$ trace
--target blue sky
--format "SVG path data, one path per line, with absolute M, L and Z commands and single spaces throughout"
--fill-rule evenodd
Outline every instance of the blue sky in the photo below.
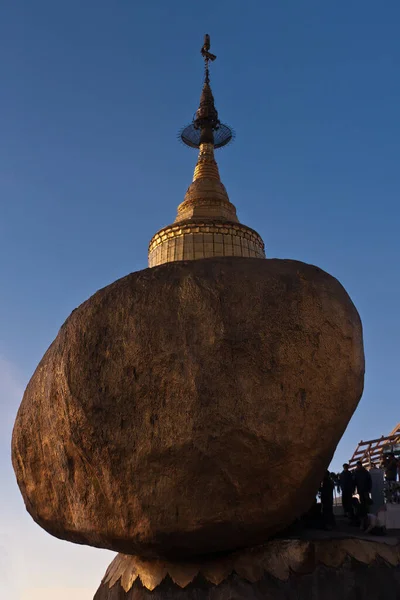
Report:
M 333 466 L 337 469 L 359 440 L 389 432 L 400 419 L 398 406 L 400 321 L 399 230 L 400 78 L 399 3 L 394 0 L 379 4 L 376 0 L 329 2 L 319 0 L 251 1 L 222 0 L 204 4 L 181 0 L 144 2 L 99 0 L 59 2 L 52 0 L 9 0 L 0 7 L 0 275 L 0 402 L 2 411 L 0 461 L 3 494 L 0 527 L 0 582 L 11 600 L 34 600 L 37 596 L 25 573 L 15 584 L 15 572 L 31 573 L 36 588 L 45 587 L 50 565 L 55 587 L 90 590 L 75 593 L 76 600 L 90 596 L 113 554 L 79 547 L 51 539 L 25 516 L 9 463 L 9 436 L 22 391 L 40 359 L 68 314 L 99 288 L 128 273 L 147 267 L 147 244 L 155 231 L 171 222 L 190 182 L 197 154 L 176 142 L 176 132 L 190 121 L 199 101 L 203 67 L 199 53 L 204 33 L 209 32 L 218 59 L 212 67 L 212 85 L 221 119 L 235 127 L 237 142 L 217 154 L 221 175 L 241 220 L 262 234 L 268 257 L 292 258 L 315 264 L 337 277 L 349 292 L 363 319 L 367 367 L 364 397 L 338 449 Z M 24 549 L 18 541 L 18 531 L 25 536 Z M 86 556 L 87 573 L 78 567 Z

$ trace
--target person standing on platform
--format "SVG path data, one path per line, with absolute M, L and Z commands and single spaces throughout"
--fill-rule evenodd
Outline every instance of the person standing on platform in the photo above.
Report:
M 342 502 L 343 510 L 345 515 L 352 519 L 354 515 L 353 509 L 352 498 L 355 488 L 354 478 L 353 475 L 349 469 L 349 464 L 345 463 L 343 466 L 343 470 L 339 477 L 339 482 L 341 490 L 342 498 Z
M 384 463 L 385 473 L 385 477 L 386 481 L 391 482 L 396 482 L 398 466 L 398 462 L 395 457 L 393 453 L 390 453 L 386 458 Z
M 385 477 L 387 493 L 387 501 L 392 503 L 395 499 L 395 487 L 397 476 L 398 462 L 392 452 L 385 457 L 384 462 Z
M 359 496 L 360 508 L 361 528 L 365 529 L 367 525 L 367 515 L 369 511 L 369 507 L 371 503 L 370 495 L 372 488 L 372 479 L 370 473 L 363 466 L 361 461 L 357 461 L 354 477 L 355 485 Z
M 325 529 L 331 530 L 335 524 L 335 519 L 333 511 L 333 499 L 334 485 L 330 475 L 330 471 L 326 471 L 320 490 L 321 497 L 322 513 L 322 518 Z

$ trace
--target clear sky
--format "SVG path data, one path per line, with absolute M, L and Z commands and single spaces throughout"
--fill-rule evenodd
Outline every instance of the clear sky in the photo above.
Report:
M 191 179 L 197 154 L 176 142 L 176 132 L 191 119 L 197 107 L 202 81 L 202 64 L 199 52 L 205 32 L 210 33 L 217 60 L 212 66 L 212 86 L 221 119 L 234 127 L 237 137 L 235 144 L 217 154 L 221 175 L 242 222 L 257 229 L 265 241 L 268 257 L 292 258 L 315 264 L 337 277 L 349 292 L 363 319 L 367 370 L 364 396 L 337 451 L 333 467 L 337 469 L 359 440 L 388 433 L 400 420 L 399 399 L 400 279 L 399 275 L 400 103 L 400 3 L 396 0 L 330 1 L 312 0 L 252 1 L 218 0 L 204 3 L 185 0 L 112 1 L 100 0 L 5 0 L 0 6 L 0 277 L 0 401 L 1 405 L 0 596 L 12 600 L 33 600 L 57 597 L 84 600 L 91 598 L 113 553 L 75 546 L 54 539 L 40 530 L 25 513 L 10 466 L 9 440 L 13 421 L 24 387 L 67 315 L 96 290 L 124 275 L 147 266 L 147 245 L 154 232 L 171 221 Z

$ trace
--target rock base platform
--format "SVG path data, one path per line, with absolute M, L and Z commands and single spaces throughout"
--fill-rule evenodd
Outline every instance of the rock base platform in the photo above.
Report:
M 110 565 L 93 600 L 176 600 L 235 600 L 239 599 L 300 600 L 400 600 L 400 540 L 395 538 L 350 538 L 338 537 L 326 540 L 321 534 L 318 539 L 283 539 L 270 541 L 265 545 L 215 557 L 206 557 L 193 561 L 170 562 L 159 560 L 143 560 L 139 557 L 119 554 Z

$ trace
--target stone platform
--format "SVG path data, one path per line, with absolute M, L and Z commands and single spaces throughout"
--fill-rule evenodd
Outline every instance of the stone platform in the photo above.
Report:
M 273 540 L 264 545 L 230 554 L 203 558 L 196 561 L 181 562 L 171 562 L 159 560 L 145 561 L 138 557 L 118 554 L 110 566 L 93 600 L 159 600 L 163 599 L 196 600 L 235 600 L 244 598 L 278 600 L 398 600 L 400 596 L 400 540 L 397 535 L 380 537 L 355 535 L 351 536 L 338 532 L 321 532 L 307 532 L 305 539 L 294 538 Z

